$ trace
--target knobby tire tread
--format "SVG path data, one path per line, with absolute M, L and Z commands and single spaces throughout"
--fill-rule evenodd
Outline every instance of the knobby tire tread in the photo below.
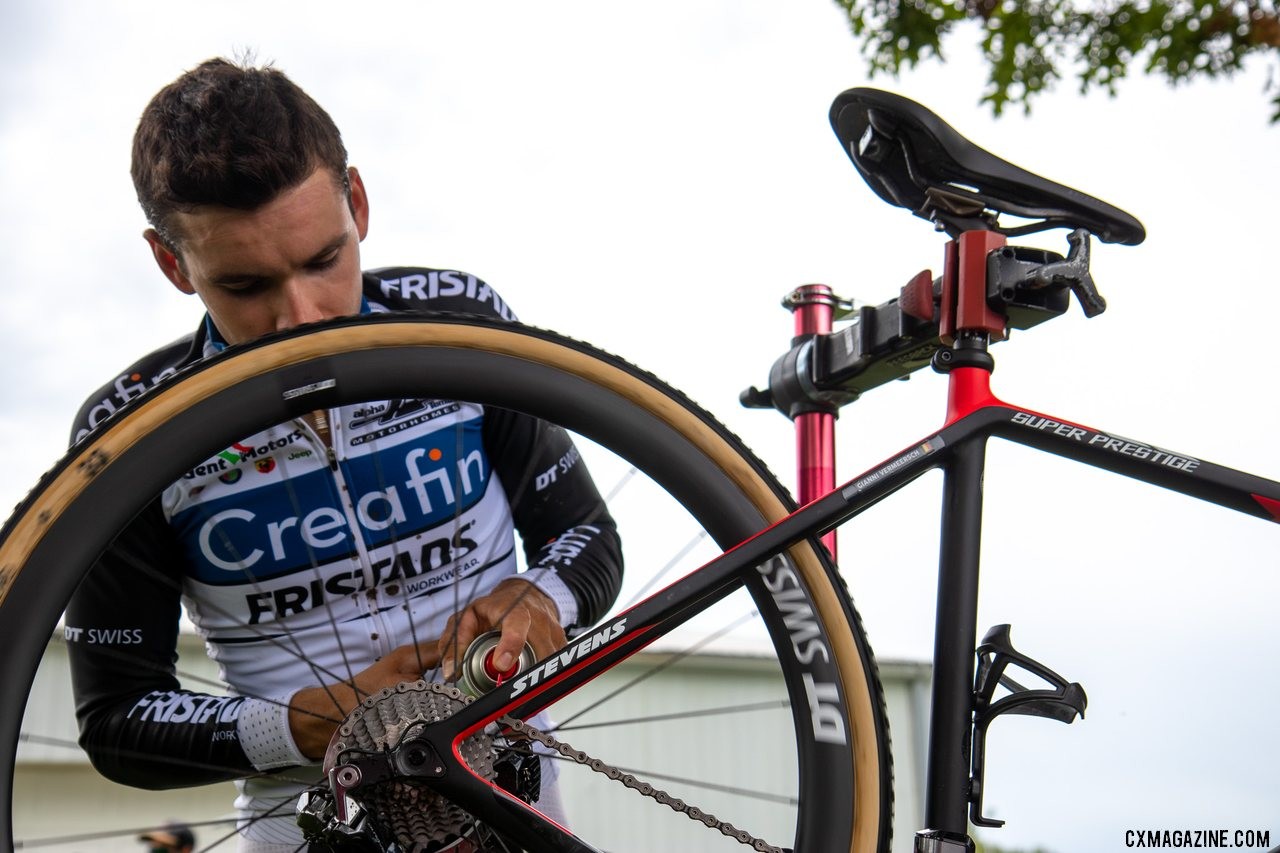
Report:
M 353 353 L 392 346 L 427 349 L 459 345 L 455 339 L 465 339 L 478 353 L 498 342 L 512 358 L 542 365 L 560 359 L 551 369 L 572 373 L 564 364 L 573 363 L 595 386 L 606 387 L 602 375 L 639 399 L 632 402 L 668 423 L 691 444 L 711 444 L 707 462 L 732 479 L 755 480 L 778 504 L 769 516 L 794 510 L 794 502 L 760 459 L 717 419 L 651 373 L 582 342 L 533 327 L 453 314 L 440 316 L 402 315 L 335 321 L 272 336 L 189 367 L 132 400 L 70 450 L 25 497 L 0 531 L 0 638 L 23 638 L 3 670 L 10 693 L 21 697 L 15 712 L 12 701 L 3 711 L 6 756 L 3 833 L 12 842 L 10 801 L 18 725 L 36 664 L 26 660 L 37 644 L 43 646 L 53 625 L 28 617 L 32 605 L 40 605 L 21 572 L 29 555 L 39 550 L 45 534 L 68 519 L 85 490 L 152 433 L 174 427 L 174 421 L 187 409 L 246 380 L 280 376 L 287 382 L 297 381 L 291 374 L 325 373 L 327 360 L 351 359 Z M 883 688 L 860 618 L 849 597 L 845 583 L 818 545 L 803 542 L 792 549 L 793 560 L 808 583 L 812 600 L 830 594 L 823 625 L 845 621 L 850 629 L 847 639 L 853 646 L 838 652 L 847 706 L 862 719 L 853 748 L 859 813 L 849 848 L 852 853 L 888 850 L 892 812 L 892 767 Z M 64 568 L 60 588 L 46 577 L 39 586 L 70 590 L 89 564 L 86 559 L 79 568 Z M 224 432 L 249 435 L 229 425 Z M 846 670 L 856 663 L 856 678 Z M 9 601 L 16 588 L 21 600 Z M 759 498 L 748 498 L 760 511 Z M 438 334 L 454 343 L 437 342 Z

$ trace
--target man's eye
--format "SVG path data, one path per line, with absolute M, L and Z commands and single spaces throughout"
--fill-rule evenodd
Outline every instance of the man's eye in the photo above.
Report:
M 309 266 L 312 270 L 321 271 L 329 269 L 335 266 L 339 259 L 340 253 L 336 251 L 330 255 L 312 262 Z
M 229 294 L 237 296 L 247 296 L 259 292 L 263 287 L 263 283 L 256 281 L 244 281 L 242 282 L 230 282 L 222 285 L 222 289 Z

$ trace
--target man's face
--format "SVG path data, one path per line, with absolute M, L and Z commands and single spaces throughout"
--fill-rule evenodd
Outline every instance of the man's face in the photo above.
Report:
M 304 323 L 357 314 L 361 300 L 361 274 L 359 244 L 368 230 L 368 203 L 357 170 L 350 169 L 351 197 L 350 205 L 336 178 L 326 169 L 318 169 L 302 182 L 256 210 L 246 211 L 212 205 L 174 215 L 173 223 L 181 241 L 176 257 L 151 229 L 144 234 L 162 271 L 181 292 L 198 295 L 227 343 L 241 343 Z

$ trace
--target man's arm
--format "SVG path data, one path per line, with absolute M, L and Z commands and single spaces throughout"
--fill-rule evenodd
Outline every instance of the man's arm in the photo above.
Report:
M 158 504 L 152 502 L 93 567 L 73 597 L 66 613 L 66 634 L 81 745 L 97 769 L 109 779 L 132 786 L 157 789 L 190 786 L 243 776 L 254 770 L 240 744 L 236 727 L 246 699 L 181 690 L 175 671 L 181 588 L 179 577 L 164 570 L 174 564 L 176 547 Z

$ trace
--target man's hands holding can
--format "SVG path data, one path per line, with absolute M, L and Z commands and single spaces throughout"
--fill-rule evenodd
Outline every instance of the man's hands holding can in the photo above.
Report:
M 333 733 L 344 717 L 364 698 L 386 687 L 431 676 L 438 670 L 445 681 L 457 681 L 462 655 L 477 636 L 489 630 L 502 632 L 491 662 L 500 674 L 512 669 L 526 643 L 533 648 L 537 660 L 545 658 L 568 644 L 554 601 L 537 587 L 519 578 L 506 578 L 491 591 L 449 618 L 440 638 L 398 648 L 346 682 L 300 690 L 291 699 L 288 710 L 288 726 L 298 750 L 307 758 L 317 760 L 323 757 Z
M 516 577 L 503 580 L 487 595 L 477 599 L 449 619 L 439 640 L 438 653 L 443 678 L 447 681 L 456 680 L 462 655 L 476 637 L 489 630 L 500 630 L 501 637 L 494 651 L 493 664 L 500 672 L 506 672 L 515 665 L 525 644 L 532 646 L 537 659 L 545 658 L 567 645 L 567 638 L 559 620 L 559 613 L 552 599 L 529 582 Z

